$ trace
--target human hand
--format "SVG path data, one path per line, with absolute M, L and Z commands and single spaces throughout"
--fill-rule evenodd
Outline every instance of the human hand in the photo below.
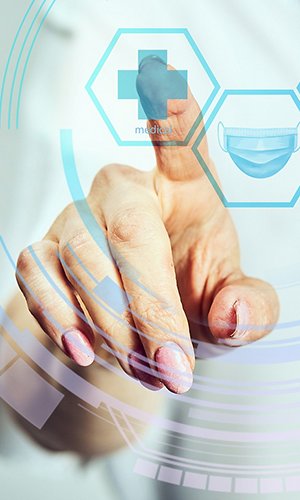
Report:
M 103 339 L 126 373 L 137 378 L 148 387 L 160 389 L 163 385 L 175 393 L 182 393 L 190 389 L 195 359 L 191 337 L 199 338 L 208 332 L 213 340 L 233 345 L 239 345 L 259 339 L 267 333 L 277 321 L 279 307 L 275 292 L 270 285 L 259 280 L 245 276 L 240 267 L 238 239 L 229 213 L 222 205 L 191 149 L 192 139 L 188 146 L 163 146 L 159 134 L 151 134 L 156 154 L 157 165 L 153 172 L 143 172 L 124 165 L 109 165 L 101 169 L 96 176 L 87 199 L 78 204 L 70 204 L 58 217 L 42 240 L 21 252 L 18 260 L 17 279 L 31 312 L 43 329 L 62 351 L 80 365 L 86 366 L 92 363 L 98 342 Z M 201 111 L 189 89 L 188 100 L 169 101 L 167 120 L 155 120 L 156 125 L 172 130 L 172 134 L 163 136 L 164 140 L 183 141 Z M 96 284 L 108 278 L 116 284 L 113 301 L 119 304 L 124 302 L 124 291 L 130 303 L 120 315 L 112 314 L 95 293 Z M 143 66 L 137 79 L 137 87 L 144 103 L 159 99 L 159 90 L 151 79 L 150 65 L 161 64 L 151 57 Z M 99 231 L 103 232 L 107 252 L 100 249 L 84 220 L 92 214 L 97 222 Z M 216 174 L 205 139 L 201 144 L 201 155 Z

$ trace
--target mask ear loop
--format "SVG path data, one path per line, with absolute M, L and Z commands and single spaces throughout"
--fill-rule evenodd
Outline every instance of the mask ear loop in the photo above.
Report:
M 218 127 L 218 140 L 220 147 L 223 151 L 227 153 L 228 152 L 226 148 L 225 150 L 225 128 L 222 122 L 219 122 Z
M 300 122 L 299 122 L 296 128 L 297 134 L 297 146 L 295 150 L 293 151 L 296 152 L 300 149 Z

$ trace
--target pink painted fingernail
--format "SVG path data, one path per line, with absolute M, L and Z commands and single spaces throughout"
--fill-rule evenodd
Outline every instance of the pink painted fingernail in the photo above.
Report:
M 139 380 L 142 385 L 148 389 L 153 390 L 151 391 L 156 391 L 160 390 L 163 386 L 162 382 L 151 373 L 152 371 L 147 363 L 136 354 L 133 352 L 129 354 L 128 359 L 130 365 L 133 372 Z
M 89 366 L 95 360 L 95 355 L 92 347 L 88 339 L 83 333 L 76 329 L 70 329 L 63 334 L 62 338 L 62 342 L 65 349 L 67 355 L 80 366 Z
M 166 342 L 163 346 L 159 347 L 155 354 L 155 360 L 157 364 L 157 370 L 162 375 L 161 379 L 165 386 L 171 391 L 178 394 L 186 392 L 191 388 L 193 381 L 193 376 L 191 367 L 188 358 L 182 349 L 174 342 Z

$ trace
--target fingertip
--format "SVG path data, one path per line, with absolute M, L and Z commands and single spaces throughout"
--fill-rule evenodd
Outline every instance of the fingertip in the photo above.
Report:
M 95 359 L 95 354 L 92 346 L 87 336 L 80 331 L 76 329 L 68 329 L 62 336 L 62 343 L 66 354 L 77 364 L 82 367 L 86 367 L 92 364 Z
M 142 106 L 146 115 L 149 120 L 166 120 L 171 111 L 168 102 L 170 100 L 179 100 L 179 102 L 184 102 L 188 99 L 189 91 L 187 81 L 184 77 L 181 72 L 169 66 L 159 57 L 155 55 L 151 55 L 146 57 L 140 62 L 138 74 L 136 82 L 136 88 L 139 95 Z
M 180 346 L 174 342 L 169 341 L 157 349 L 155 356 L 155 361 L 157 364 L 157 370 L 161 376 L 161 380 L 167 388 L 170 391 L 176 394 L 181 394 L 187 392 L 192 387 L 193 381 L 193 371 L 189 360 L 187 356 Z
M 208 315 L 208 325 L 212 334 L 220 344 L 224 340 L 225 345 L 234 346 L 244 345 L 259 339 L 268 333 L 275 327 L 278 318 L 279 302 L 278 304 L 276 293 L 272 287 L 266 283 L 246 277 L 243 282 L 236 285 L 228 285 L 218 292 L 214 299 Z
M 128 355 L 128 360 L 131 370 L 133 374 L 140 382 L 143 386 L 150 390 L 156 391 L 160 390 L 163 386 L 162 382 L 152 373 L 152 370 L 147 362 L 140 357 L 142 356 L 137 353 L 133 352 Z
M 166 67 L 166 63 L 158 56 L 154 54 L 150 54 L 142 59 L 139 65 L 138 73 L 140 74 L 144 68 L 145 69 L 148 66 L 146 65 L 161 64 Z

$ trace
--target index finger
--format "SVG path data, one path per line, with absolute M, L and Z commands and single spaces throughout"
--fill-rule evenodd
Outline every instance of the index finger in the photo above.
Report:
M 186 392 L 192 386 L 192 371 L 194 367 L 194 351 L 190 336 L 189 327 L 181 302 L 177 286 L 170 241 L 166 230 L 160 216 L 158 204 L 148 189 L 139 185 L 137 189 L 134 183 L 123 178 L 122 182 L 118 182 L 105 200 L 102 207 L 107 227 L 107 235 L 111 250 L 119 269 L 124 287 L 127 294 L 134 323 L 139 331 L 140 339 L 144 347 L 150 366 L 156 369 L 157 375 L 169 390 L 178 393 Z M 128 264 L 138 270 L 140 277 L 138 281 L 129 278 L 125 268 Z

